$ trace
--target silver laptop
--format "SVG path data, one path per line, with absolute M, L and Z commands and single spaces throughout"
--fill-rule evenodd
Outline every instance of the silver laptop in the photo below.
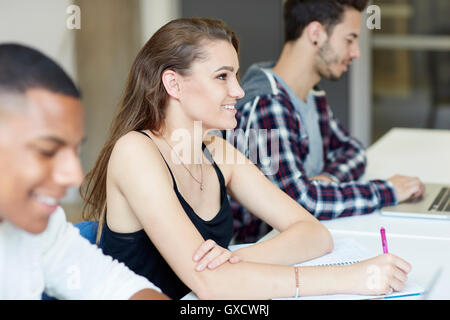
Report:
M 391 216 L 414 217 L 419 218 L 442 219 L 450 219 L 450 185 L 438 184 L 425 184 L 425 195 L 421 198 L 402 203 L 395 206 L 385 207 L 381 209 L 381 215 Z

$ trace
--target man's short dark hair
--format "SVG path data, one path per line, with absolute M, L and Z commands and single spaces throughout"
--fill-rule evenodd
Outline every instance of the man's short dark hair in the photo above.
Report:
M 341 22 L 345 7 L 350 7 L 362 12 L 367 5 L 369 0 L 287 0 L 284 6 L 284 16 L 285 42 L 294 41 L 301 36 L 305 27 L 311 22 L 316 21 L 325 26 L 329 34 L 331 33 L 334 26 Z
M 72 80 L 60 66 L 50 58 L 38 51 L 29 47 L 18 44 L 7 43 L 5 44 L 0 44 L 0 91 L 15 93 L 20 94 L 25 94 L 28 89 L 41 88 L 54 93 L 58 93 L 80 99 L 80 92 Z

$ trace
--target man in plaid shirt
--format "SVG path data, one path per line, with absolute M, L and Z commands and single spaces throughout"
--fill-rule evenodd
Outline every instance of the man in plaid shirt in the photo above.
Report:
M 361 12 L 367 4 L 367 0 L 288 0 L 285 4 L 285 45 L 278 61 L 256 64 L 250 67 L 243 79 L 242 86 L 246 94 L 237 104 L 237 127 L 233 134 L 227 133 L 227 139 L 256 164 L 269 179 L 319 219 L 328 219 L 370 213 L 384 206 L 392 205 L 423 194 L 424 188 L 419 179 L 397 175 L 387 180 L 357 181 L 364 173 L 366 162 L 365 150 L 361 144 L 347 132 L 333 115 L 327 101 L 325 92 L 318 89 L 316 85 L 322 77 L 336 81 L 347 69 L 352 60 L 359 57 L 360 53 L 356 39 L 359 34 L 361 23 Z M 254 242 L 270 231 L 270 227 L 232 200 L 232 205 L 235 218 L 235 242 Z

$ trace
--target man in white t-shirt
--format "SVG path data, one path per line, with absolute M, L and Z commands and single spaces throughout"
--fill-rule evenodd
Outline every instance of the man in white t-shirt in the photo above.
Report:
M 71 80 L 57 64 L 37 51 L 20 45 L 2 44 L 0 48 L 0 197 L 0 299 L 40 299 L 44 290 L 50 295 L 60 299 L 168 299 L 160 290 L 145 278 L 135 274 L 124 265 L 103 254 L 101 250 L 79 235 L 79 230 L 66 221 L 65 214 L 58 204 L 68 187 L 79 185 L 83 177 L 78 155 L 78 151 L 83 138 L 83 114 L 78 90 Z
M 101 250 L 79 235 L 78 229 L 66 221 L 65 214 L 59 204 L 69 186 L 79 186 L 83 177 L 78 155 L 83 138 L 83 113 L 80 100 L 80 93 L 72 81 L 56 63 L 38 51 L 21 45 L 13 44 L 0 44 L 0 258 L 0 299 L 40 299 L 43 291 L 57 299 L 169 299 L 160 290 L 145 278 L 135 274 L 123 264 L 103 254 Z M 227 262 L 235 263 L 240 261 L 227 250 L 221 248 L 211 241 L 205 241 L 196 253 L 194 260 L 210 269 Z

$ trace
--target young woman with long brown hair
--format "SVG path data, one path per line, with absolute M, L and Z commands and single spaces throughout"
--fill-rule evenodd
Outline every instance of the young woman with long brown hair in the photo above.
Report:
M 119 111 L 112 124 L 111 133 L 93 169 L 88 175 L 83 193 L 87 204 L 84 217 L 100 219 L 104 252 L 122 261 L 137 273 L 147 277 L 171 298 L 179 299 L 191 290 L 201 298 L 263 299 L 267 298 L 335 293 L 383 293 L 392 288 L 400 290 L 410 267 L 405 261 L 392 255 L 384 255 L 348 267 L 307 267 L 293 268 L 292 264 L 318 257 L 332 250 L 333 242 L 328 230 L 292 199 L 276 187 L 245 157 L 222 139 L 208 134 L 209 129 L 233 129 L 236 124 L 234 105 L 244 94 L 238 82 L 239 63 L 238 58 L 239 45 L 236 35 L 219 20 L 192 18 L 171 21 L 156 32 L 138 54 L 131 70 Z M 227 197 L 227 193 L 264 221 L 280 231 L 279 235 L 269 240 L 239 250 L 234 253 L 242 261 L 236 264 L 224 263 L 217 268 L 212 265 L 202 272 L 196 271 L 193 256 L 205 239 L 211 239 L 218 244 L 209 254 L 214 257 L 230 244 L 232 233 L 232 215 Z M 368 265 L 378 265 L 381 271 L 380 277 L 384 285 L 377 289 L 366 287 Z

